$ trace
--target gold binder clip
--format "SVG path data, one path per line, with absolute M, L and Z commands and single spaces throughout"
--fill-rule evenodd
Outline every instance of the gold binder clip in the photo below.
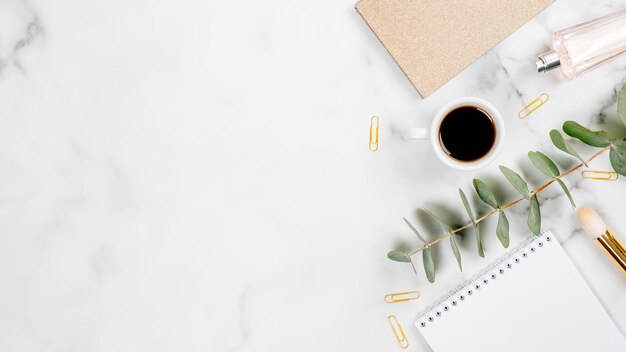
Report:
M 391 293 L 384 296 L 384 299 L 386 303 L 396 303 L 401 302 L 418 299 L 420 296 L 420 292 L 418 291 L 409 291 L 405 292 Z
M 392 329 L 399 344 L 402 349 L 406 349 L 409 345 L 408 339 L 407 338 L 403 330 L 397 319 L 394 315 L 390 315 L 389 317 L 388 315 L 388 321 Z
M 582 172 L 582 177 L 586 179 L 600 180 L 605 181 L 614 181 L 618 179 L 618 175 L 616 172 L 610 171 L 588 170 L 586 170 Z
M 378 116 L 374 115 L 375 116 L 372 116 L 370 121 L 369 138 L 369 150 L 373 152 L 377 151 L 379 146 L 379 120 Z M 375 128 L 375 133 L 374 131 Z
M 532 101 L 521 110 L 518 114 L 519 119 L 524 119 L 531 115 L 532 113 L 538 109 L 549 100 L 549 95 L 546 93 L 542 93 L 542 94 Z

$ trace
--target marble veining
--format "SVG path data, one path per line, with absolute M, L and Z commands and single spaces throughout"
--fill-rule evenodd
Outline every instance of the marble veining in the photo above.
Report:
M 79 1 L 7 0 L 0 2 L 0 336 L 0 351 L 285 351 L 392 350 L 398 348 L 385 317 L 394 313 L 406 329 L 412 350 L 429 350 L 411 324 L 417 313 L 504 253 L 494 234 L 495 220 L 484 225 L 485 260 L 477 257 L 473 234 L 459 238 L 465 271 L 459 272 L 447 245 L 434 247 L 438 281 L 429 285 L 421 271 L 386 260 L 387 250 L 400 244 L 419 245 L 402 221 L 403 215 L 417 223 L 424 205 L 459 223 L 465 223 L 457 188 L 471 194 L 471 179 L 478 176 L 493 185 L 502 202 L 516 198 L 497 170 L 499 164 L 518 170 L 535 187 L 546 181 L 525 158 L 528 150 L 542 150 L 555 158 L 564 170 L 576 163 L 552 147 L 547 133 L 569 119 L 624 135 L 626 128 L 617 120 L 616 95 L 626 78 L 626 57 L 570 82 L 556 74 L 536 75 L 532 58 L 546 50 L 549 33 L 626 7 L 625 0 L 559 0 L 427 99 L 421 99 L 353 8 L 354 1 L 289 2 L 282 0 L 232 2 L 222 1 Z M 406 128 L 428 125 L 434 113 L 447 101 L 462 96 L 476 96 L 492 102 L 504 116 L 508 136 L 497 162 L 476 173 L 450 171 L 435 158 L 428 144 L 401 138 Z M 551 229 L 620 330 L 626 334 L 626 279 L 579 228 L 571 207 L 556 185 L 540 194 L 544 228 Z M 626 242 L 625 181 L 593 182 L 574 174 L 566 178 L 577 204 L 595 207 L 619 237 Z M 509 210 L 512 247 L 528 238 L 525 204 Z M 528 120 L 516 119 L 517 111 L 542 92 L 550 93 L 550 101 Z M 380 150 L 372 154 L 366 146 L 370 115 L 381 116 Z M 382 301 L 386 292 L 420 289 L 420 300 L 391 306 Z M 593 169 L 608 169 L 608 155 L 594 160 Z M 471 195 L 472 206 L 482 214 L 487 210 Z M 596 150 L 580 145 L 580 153 L 587 157 Z M 419 225 L 429 239 L 439 235 Z

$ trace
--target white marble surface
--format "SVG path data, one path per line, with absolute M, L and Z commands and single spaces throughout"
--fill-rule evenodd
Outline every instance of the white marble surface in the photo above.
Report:
M 442 213 L 463 216 L 456 188 L 470 192 L 473 176 L 504 186 L 496 165 L 503 164 L 522 171 L 535 186 L 544 180 L 526 162 L 526 151 L 542 149 L 568 166 L 574 163 L 551 147 L 547 133 L 568 118 L 625 134 L 616 117 L 616 91 L 626 79 L 626 58 L 571 82 L 533 72 L 532 58 L 546 48 L 549 32 L 626 7 L 626 1 L 558 1 L 426 100 L 422 101 L 354 10 L 352 1 L 155 1 L 1 0 L 0 13 L 0 351 L 374 351 L 399 349 L 384 318 L 395 313 L 407 330 L 413 351 L 429 350 L 409 324 L 417 311 L 503 252 L 489 228 L 485 235 L 487 260 L 476 256 L 473 236 L 461 241 L 466 270 L 459 274 L 446 245 L 436 250 L 437 282 L 430 286 L 422 274 L 415 276 L 409 266 L 387 261 L 385 252 L 403 241 L 418 245 L 401 220 L 403 216 L 417 221 L 417 208 L 427 205 Z M 491 101 L 505 116 L 508 137 L 498 161 L 477 173 L 450 171 L 435 159 L 426 143 L 403 141 L 401 130 L 426 123 L 444 102 L 468 94 Z M 541 195 L 545 227 L 553 230 L 621 331 L 626 333 L 626 279 L 577 226 L 573 211 L 557 188 Z M 595 206 L 626 242 L 625 180 L 609 183 L 586 181 L 575 175 L 566 178 L 579 205 Z M 529 120 L 519 121 L 514 115 L 527 102 L 543 91 L 550 93 L 551 101 Z M 381 150 L 373 154 L 366 149 L 369 115 L 381 115 Z M 386 292 L 421 289 L 422 300 L 401 305 L 385 305 L 382 298 Z M 523 206 L 511 212 L 513 245 L 527 237 Z M 592 168 L 606 168 L 607 160 L 601 157 Z M 593 149 L 581 147 L 587 156 Z

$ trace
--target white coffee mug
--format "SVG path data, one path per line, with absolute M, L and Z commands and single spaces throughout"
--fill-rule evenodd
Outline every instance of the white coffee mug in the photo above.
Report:
M 481 169 L 493 161 L 499 154 L 503 146 L 505 135 L 505 130 L 503 118 L 497 109 L 491 104 L 483 99 L 472 97 L 465 97 L 451 101 L 438 111 L 433 120 L 430 128 L 412 128 L 407 131 L 406 137 L 410 139 L 430 139 L 433 150 L 439 159 L 448 166 L 458 170 L 469 171 Z M 495 140 L 493 145 L 487 154 L 477 160 L 468 162 L 455 159 L 445 152 L 440 142 L 440 138 L 439 134 L 442 121 L 449 113 L 455 109 L 464 106 L 469 106 L 478 108 L 487 114 L 492 119 L 495 129 Z

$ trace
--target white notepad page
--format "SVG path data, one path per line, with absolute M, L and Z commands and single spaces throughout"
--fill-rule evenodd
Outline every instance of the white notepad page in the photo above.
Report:
M 626 352 L 626 341 L 551 233 L 547 232 L 541 236 L 530 240 L 506 257 L 448 295 L 419 315 L 416 324 L 434 352 L 478 351 L 483 352 L 540 352 L 545 351 L 590 352 Z

